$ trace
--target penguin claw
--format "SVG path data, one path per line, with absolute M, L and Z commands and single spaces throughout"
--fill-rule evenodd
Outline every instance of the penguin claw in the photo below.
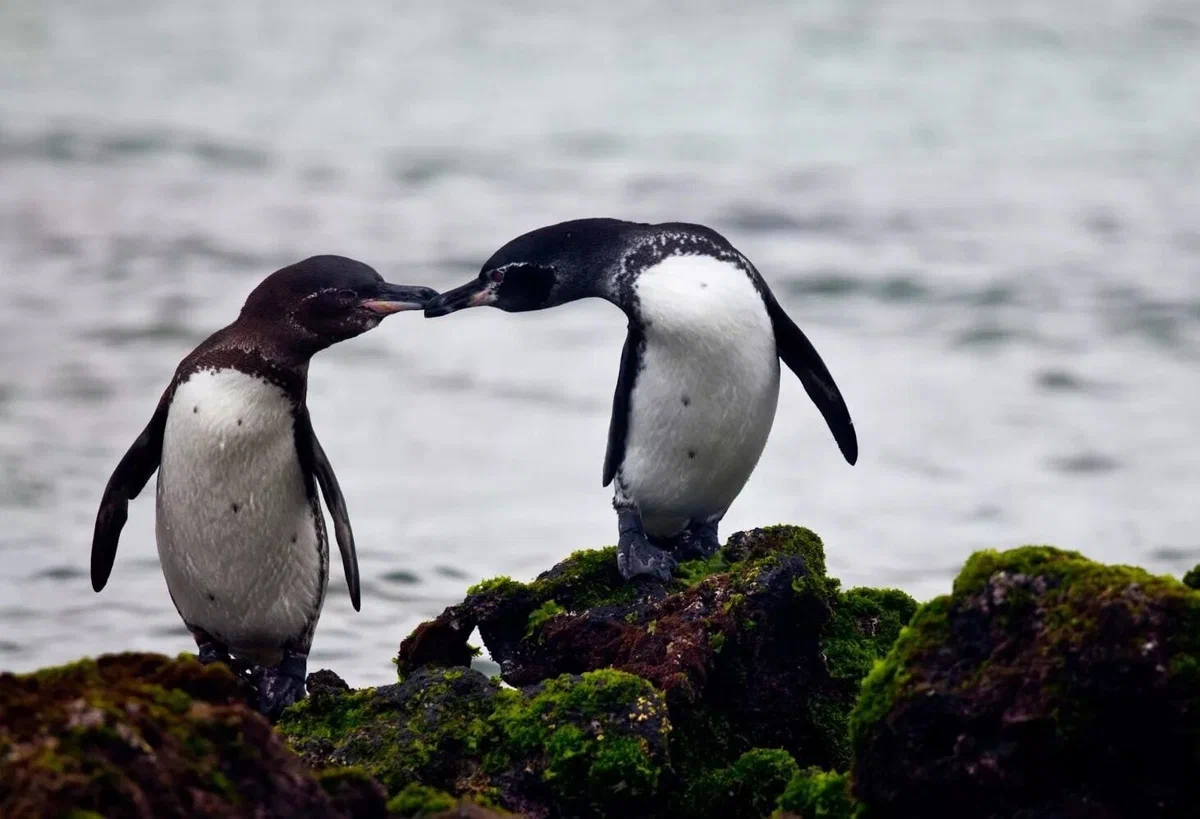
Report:
M 618 570 L 626 582 L 640 575 L 648 575 L 664 583 L 670 582 L 677 561 L 670 554 L 651 544 L 644 533 L 621 533 L 617 549 Z

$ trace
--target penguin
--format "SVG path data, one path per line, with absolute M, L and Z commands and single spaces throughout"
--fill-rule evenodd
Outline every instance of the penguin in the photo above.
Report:
M 846 403 L 816 349 L 780 305 L 754 265 L 717 231 L 701 225 L 684 223 L 647 224 L 593 217 L 535 229 L 506 243 L 485 262 L 477 278 L 428 302 L 425 317 L 440 317 L 464 308 L 489 305 L 508 312 L 539 310 L 590 297 L 605 299 L 623 310 L 629 322 L 613 401 L 602 485 L 613 485 L 618 525 L 617 567 L 627 581 L 644 574 L 667 583 L 678 560 L 711 556 L 719 547 L 717 526 L 755 469 L 775 419 L 780 379 L 780 358 L 798 377 L 829 427 L 845 459 L 854 465 L 858 454 L 857 436 Z
M 274 720 L 286 706 L 303 697 L 307 658 L 327 588 L 329 553 L 325 524 L 317 492 L 319 486 L 331 515 L 352 605 L 360 609 L 360 585 L 354 539 L 343 495 L 327 456 L 313 430 L 306 402 L 308 363 L 316 352 L 372 329 L 391 313 L 420 309 L 437 293 L 431 288 L 389 284 L 368 265 L 337 255 L 311 257 L 272 273 L 250 293 L 236 321 L 211 335 L 181 361 L 146 427 L 120 461 L 104 490 L 95 524 L 91 555 L 91 585 L 99 593 L 109 579 L 129 504 L 157 470 L 156 538 L 159 557 L 172 601 L 197 644 L 201 663 L 224 662 L 256 681 L 260 710 Z

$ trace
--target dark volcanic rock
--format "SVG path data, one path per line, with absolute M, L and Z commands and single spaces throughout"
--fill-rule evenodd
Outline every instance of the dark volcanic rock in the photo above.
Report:
M 345 815 L 264 718 L 245 704 L 245 685 L 222 665 L 202 666 L 190 657 L 173 660 L 158 655 L 122 653 L 26 675 L 0 674 L 0 816 L 20 818 L 78 816 L 133 817 L 214 817 L 260 815 L 274 817 L 341 817 Z
M 887 658 L 868 678 L 853 718 L 853 791 L 872 817 L 954 816 L 961 817 L 1196 817 L 1200 795 L 1200 594 L 1175 580 L 1128 567 L 1099 565 L 1071 552 L 1044 547 L 1026 547 L 1002 553 L 981 552 L 971 558 L 954 584 L 953 594 L 925 604 Z
M 781 526 L 735 534 L 712 559 L 681 564 L 671 585 L 642 580 L 626 584 L 617 572 L 614 549 L 578 552 L 528 585 L 500 577 L 472 588 L 466 600 L 420 628 L 402 645 L 398 662 L 401 674 L 467 657 L 466 639 L 477 626 L 506 683 L 522 687 L 559 675 L 612 667 L 644 678 L 665 694 L 671 717 L 671 774 L 689 784 L 718 769 L 728 777 L 757 775 L 753 766 L 736 767 L 745 753 L 753 763 L 757 749 L 780 749 L 803 766 L 845 769 L 850 763 L 847 720 L 863 676 L 885 653 L 917 607 L 910 597 L 896 590 L 857 589 L 842 592 L 837 581 L 826 576 L 822 543 L 809 529 Z M 703 809 L 710 811 L 688 815 L 730 815 L 713 800 L 673 787 L 667 816 Z M 765 801 L 772 804 L 788 778 L 783 777 Z

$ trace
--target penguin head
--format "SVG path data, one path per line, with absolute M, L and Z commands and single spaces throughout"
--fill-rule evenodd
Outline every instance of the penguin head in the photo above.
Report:
M 500 248 L 484 263 L 478 276 L 471 281 L 432 299 L 425 307 L 425 317 L 439 317 L 468 307 L 492 306 L 508 312 L 521 312 L 544 309 L 589 296 L 605 296 L 626 245 L 623 237 L 634 224 L 614 219 L 581 219 L 540 228 L 515 238 Z
M 274 272 L 251 292 L 242 309 L 238 322 L 249 322 L 272 328 L 286 328 L 286 334 L 313 351 L 356 336 L 375 327 L 389 314 L 409 310 L 420 310 L 438 292 L 426 287 L 389 284 L 369 265 L 342 256 L 324 255 L 309 258 Z

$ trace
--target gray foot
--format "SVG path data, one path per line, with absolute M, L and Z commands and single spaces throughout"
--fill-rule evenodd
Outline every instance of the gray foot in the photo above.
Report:
M 232 660 L 226 649 L 223 646 L 210 642 L 199 645 L 198 658 L 199 662 L 206 665 L 216 662 L 220 662 L 228 665 L 232 665 Z
M 230 655 L 227 649 L 222 645 L 214 641 L 205 641 L 198 644 L 198 659 L 201 664 L 221 663 L 225 665 L 237 675 L 243 677 L 249 676 L 252 669 L 247 663 Z
M 305 694 L 306 657 L 293 656 L 286 657 L 279 667 L 259 669 L 258 686 L 258 708 L 270 721 L 275 722 L 287 707 L 304 698 Z
M 619 538 L 617 548 L 618 569 L 624 579 L 628 581 L 639 575 L 645 575 L 653 577 L 664 583 L 671 581 L 673 570 L 677 564 L 676 560 L 662 549 L 651 544 L 643 528 L 639 515 L 636 510 L 629 508 L 618 508 Z
M 720 547 L 720 543 L 718 535 L 718 524 L 715 520 L 708 522 L 691 522 L 688 527 L 677 539 L 673 547 L 673 552 L 679 560 L 706 559 L 716 553 Z

